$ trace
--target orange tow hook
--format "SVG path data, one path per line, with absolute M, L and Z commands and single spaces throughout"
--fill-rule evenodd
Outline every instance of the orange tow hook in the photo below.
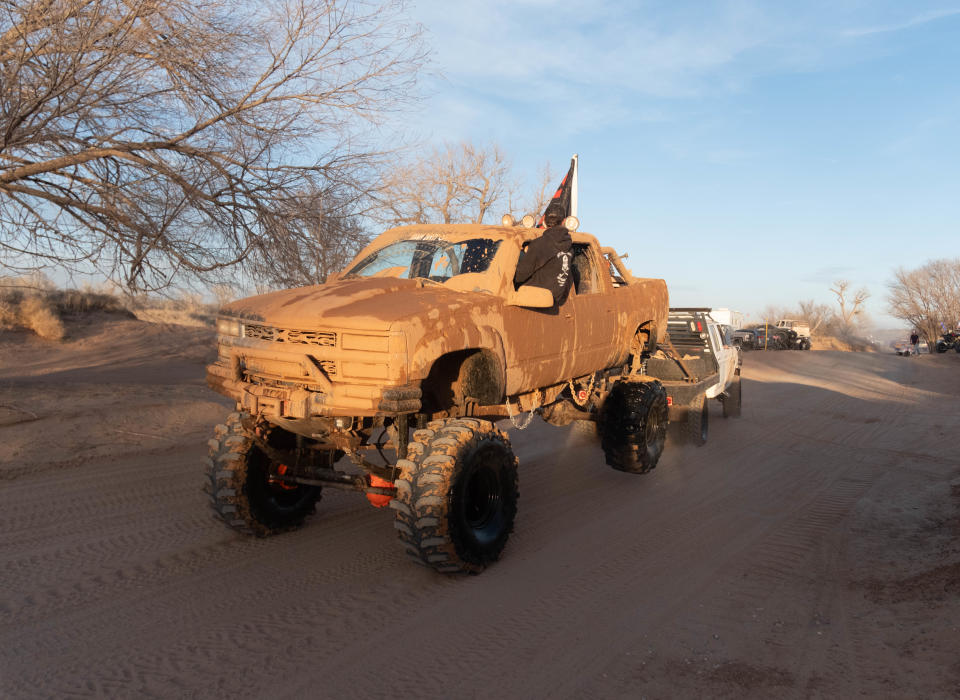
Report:
M 387 506 L 392 499 L 392 496 L 379 494 L 367 493 L 366 498 L 374 507 L 381 508 Z M 390 488 L 394 486 L 394 482 L 381 478 L 373 474 L 369 474 L 369 485 L 372 487 L 377 487 Z

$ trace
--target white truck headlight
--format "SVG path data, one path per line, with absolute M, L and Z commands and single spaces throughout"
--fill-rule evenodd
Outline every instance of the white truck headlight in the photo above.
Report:
M 242 322 L 238 319 L 226 317 L 218 317 L 216 320 L 216 331 L 218 335 L 239 337 L 242 336 Z

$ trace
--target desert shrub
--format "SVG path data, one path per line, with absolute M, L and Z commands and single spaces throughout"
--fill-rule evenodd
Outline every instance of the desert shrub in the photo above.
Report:
M 23 292 L 21 286 L 17 285 L 13 285 L 11 281 L 5 278 L 0 278 L 0 300 L 15 307 L 18 306 L 23 296 Z
M 187 291 L 181 291 L 175 296 L 157 296 L 139 295 L 132 297 L 129 302 L 129 307 L 138 319 L 149 322 L 158 323 L 168 323 L 180 325 L 211 327 L 215 326 L 215 315 L 218 308 L 216 304 L 206 303 L 201 295 Z
M 14 302 L 0 294 L 0 329 L 8 329 L 13 328 L 19 325 L 19 318 L 18 303 Z
M 56 290 L 49 293 L 47 298 L 60 314 L 65 314 L 69 313 L 80 314 L 95 312 L 102 312 L 116 314 L 132 318 L 134 315 L 124 300 L 112 294 L 87 289 L 81 290 L 73 289 Z
M 817 334 L 812 337 L 812 350 L 837 350 L 847 352 L 876 352 L 875 346 L 867 339 L 851 333 L 839 333 L 835 335 L 825 334 Z
M 50 340 L 61 340 L 65 332 L 63 324 L 52 308 L 48 301 L 38 296 L 25 296 L 19 305 L 20 317 L 20 324 L 32 330 L 42 338 Z
M 35 275 L 28 277 L 0 277 L 0 329 L 21 327 L 30 329 L 45 338 L 61 338 L 63 334 L 62 318 L 93 313 L 106 313 L 156 323 L 209 327 L 214 327 L 218 304 L 206 302 L 201 294 L 183 290 L 175 296 L 137 295 L 121 295 L 106 285 L 95 286 L 88 283 L 79 289 L 57 289 L 51 281 L 41 275 Z M 229 287 L 223 286 L 214 291 L 218 300 L 229 298 L 232 292 Z

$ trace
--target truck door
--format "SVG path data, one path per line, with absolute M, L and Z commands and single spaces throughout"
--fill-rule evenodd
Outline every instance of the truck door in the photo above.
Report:
M 616 358 L 619 348 L 616 335 L 616 317 L 611 290 L 605 290 L 602 285 L 595 253 L 587 243 L 576 243 L 574 247 L 573 267 L 574 285 L 570 295 L 571 310 L 576 328 L 575 350 L 570 367 L 570 376 L 582 376 L 611 365 Z
M 732 380 L 736 366 L 737 350 L 733 346 L 725 344 L 723 335 L 720 330 L 720 326 L 710 323 L 708 327 L 711 338 L 711 344 L 714 349 L 718 365 L 719 379 L 718 383 L 722 387 L 726 387 Z
M 575 334 L 572 292 L 560 308 L 537 309 L 509 306 L 504 307 L 505 351 L 507 355 L 506 390 L 508 395 L 531 390 L 560 382 L 572 376 L 570 369 L 575 353 Z

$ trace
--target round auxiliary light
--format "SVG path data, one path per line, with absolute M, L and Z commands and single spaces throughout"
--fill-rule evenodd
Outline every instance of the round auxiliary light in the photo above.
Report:
M 570 231 L 574 231 L 578 228 L 580 223 L 578 218 L 572 215 L 566 217 L 563 221 L 563 226 Z
M 535 217 L 531 214 L 527 214 L 522 217 L 521 224 L 526 228 L 533 228 L 535 221 Z
M 514 217 L 510 214 L 503 214 L 501 221 L 502 225 L 506 227 L 511 227 L 516 225 L 516 221 Z

